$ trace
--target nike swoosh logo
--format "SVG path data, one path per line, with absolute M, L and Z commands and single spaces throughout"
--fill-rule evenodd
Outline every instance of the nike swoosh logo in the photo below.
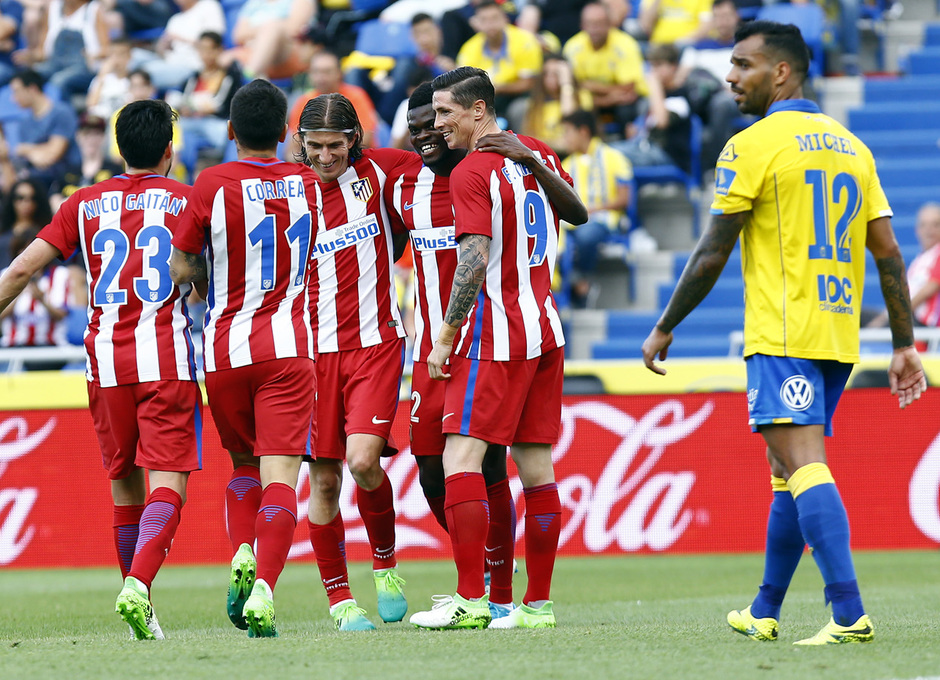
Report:
M 372 423 L 377 425 L 379 424 L 383 424 L 391 422 L 392 421 L 388 420 L 378 419 L 377 416 L 373 416 L 372 421 Z
M 344 576 L 341 576 L 330 579 L 323 580 L 325 584 L 330 584 L 343 579 L 346 577 Z
M 416 204 L 417 203 L 411 203 L 405 202 L 403 206 L 403 210 L 407 211 L 411 210 Z
M 499 549 L 502 546 L 496 546 L 498 547 L 494 548 L 485 547 L 485 551 L 488 552 L 493 552 Z
M 446 414 L 442 417 L 442 422 L 448 418 L 449 417 L 455 415 L 454 411 L 450 413 Z

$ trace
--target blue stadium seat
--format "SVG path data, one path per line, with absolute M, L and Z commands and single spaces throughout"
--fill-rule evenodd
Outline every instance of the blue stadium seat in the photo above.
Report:
M 926 75 L 915 77 L 887 78 L 867 78 L 864 85 L 865 100 L 867 104 L 889 103 L 894 105 L 910 102 L 930 101 L 935 102 L 940 101 L 940 75 Z
M 881 160 L 878 165 L 878 173 L 886 192 L 891 188 L 923 187 L 935 190 L 940 182 L 940 158 L 910 160 L 912 159 Z
M 808 73 L 812 77 L 821 77 L 825 72 L 824 35 L 827 29 L 825 12 L 820 6 L 814 3 L 796 5 L 788 4 L 776 4 L 765 7 L 758 12 L 758 19 L 774 21 L 786 24 L 794 24 L 799 28 L 812 53 L 812 57 Z
M 877 161 L 885 159 L 923 159 L 940 158 L 940 127 L 933 129 L 901 130 L 886 129 L 882 130 L 858 130 L 857 135 L 871 150 Z M 937 105 L 940 110 L 940 99 Z
M 940 47 L 935 46 L 926 48 L 908 55 L 908 72 L 912 75 L 918 76 L 923 75 L 936 75 L 940 74 Z
M 925 102 L 907 102 L 888 104 L 871 104 L 849 112 L 849 128 L 857 134 L 867 131 L 902 130 L 936 129 L 940 123 L 937 114 L 937 103 L 927 101 Z
M 406 56 L 414 56 L 417 52 L 417 48 L 412 39 L 409 25 L 405 23 L 376 20 L 363 21 L 359 26 L 355 49 L 366 54 L 377 56 L 387 56 L 396 58 Z
M 699 307 L 704 309 L 727 308 L 742 308 L 744 303 L 744 294 L 743 281 L 740 276 L 727 276 L 724 272 Z M 659 308 L 664 309 L 675 287 L 675 283 L 668 283 L 659 285 Z
M 924 35 L 924 47 L 940 47 L 940 23 L 930 23 L 926 25 Z

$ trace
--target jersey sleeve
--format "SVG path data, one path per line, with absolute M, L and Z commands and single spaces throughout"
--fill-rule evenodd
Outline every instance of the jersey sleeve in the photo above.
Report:
M 711 214 L 731 214 L 750 211 L 761 190 L 765 177 L 767 158 L 758 145 L 749 143 L 748 139 L 736 134 L 725 146 L 719 157 L 716 167 L 715 190 L 715 197 L 710 210 Z
M 463 167 L 459 166 L 451 175 L 451 198 L 453 202 L 456 228 L 455 235 L 457 239 L 466 234 L 478 234 L 492 237 L 492 214 L 493 206 L 488 183 L 488 175 L 484 168 L 471 166 Z
M 51 222 L 39 232 L 38 237 L 45 241 L 60 251 L 63 261 L 69 259 L 79 245 L 78 214 L 78 209 L 81 199 L 82 192 L 80 191 L 72 195 L 69 199 L 65 201 L 53 217 Z
M 172 239 L 172 245 L 181 251 L 192 254 L 201 254 L 205 245 L 211 212 L 207 207 L 207 199 L 208 181 L 200 181 L 200 179 L 205 180 L 205 175 L 201 175 L 197 180 L 190 193 L 186 207 L 180 217 L 179 223 Z

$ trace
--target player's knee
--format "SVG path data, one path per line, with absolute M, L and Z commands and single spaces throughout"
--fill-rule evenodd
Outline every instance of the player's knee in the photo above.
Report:
M 438 456 L 421 456 L 415 458 L 418 466 L 419 476 L 419 481 L 426 497 L 431 498 L 435 498 L 445 495 L 444 475 L 442 459 Z
M 506 456 L 506 446 L 491 445 L 488 448 L 482 464 L 482 471 L 487 487 L 501 481 L 507 477 Z
M 381 481 L 382 474 L 382 470 L 377 459 L 370 456 L 362 455 L 355 455 L 347 458 L 347 464 L 349 471 L 359 486 L 371 489 L 378 485 Z

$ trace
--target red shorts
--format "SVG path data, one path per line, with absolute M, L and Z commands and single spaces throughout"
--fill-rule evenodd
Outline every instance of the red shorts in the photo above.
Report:
M 317 375 L 316 458 L 345 460 L 347 437 L 352 434 L 373 434 L 385 439 L 387 443 L 383 456 L 394 455 L 398 451 L 391 436 L 391 428 L 397 409 L 404 356 L 404 339 L 398 339 L 366 348 L 319 354 L 316 365 Z
M 443 431 L 447 434 L 460 434 L 473 437 L 493 444 L 509 445 L 516 443 L 555 444 L 559 438 L 561 426 L 561 399 L 563 382 L 564 356 L 563 349 L 559 348 L 531 360 L 500 361 L 472 360 L 457 356 L 450 357 L 451 378 L 447 381 L 443 416 Z
M 160 471 L 187 472 L 201 469 L 201 391 L 194 381 L 166 380 L 103 388 L 92 382 L 88 383 L 89 404 L 102 456 L 103 464 L 112 480 L 125 478 L 137 468 Z
M 442 429 L 442 417 L 444 412 L 445 382 L 431 379 L 428 372 L 427 362 L 415 362 L 412 377 L 410 428 L 411 451 L 414 456 L 439 456 L 443 454 L 446 438 Z
M 303 455 L 306 451 L 315 409 L 316 376 L 313 361 L 308 358 L 284 358 L 251 365 L 206 373 L 206 386 L 210 408 L 224 448 L 234 452 L 252 452 L 255 456 L 276 455 Z

